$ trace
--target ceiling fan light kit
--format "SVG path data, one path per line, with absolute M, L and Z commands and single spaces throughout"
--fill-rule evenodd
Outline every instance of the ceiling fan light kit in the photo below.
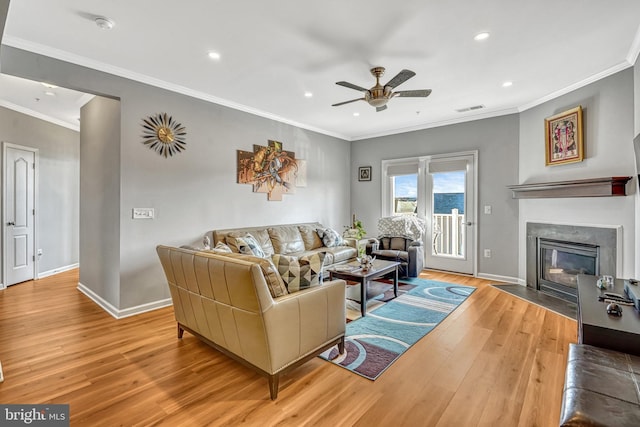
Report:
M 331 106 L 341 106 L 353 102 L 363 100 L 375 108 L 377 112 L 386 110 L 388 101 L 394 97 L 426 97 L 430 95 L 431 89 L 399 91 L 394 91 L 395 88 L 409 79 L 415 76 L 415 72 L 405 69 L 401 71 L 384 86 L 380 84 L 380 78 L 385 74 L 385 67 L 375 67 L 370 70 L 372 75 L 376 78 L 376 84 L 372 88 L 368 89 L 343 81 L 336 82 L 337 85 L 364 92 L 364 97 L 350 100 L 334 104 Z

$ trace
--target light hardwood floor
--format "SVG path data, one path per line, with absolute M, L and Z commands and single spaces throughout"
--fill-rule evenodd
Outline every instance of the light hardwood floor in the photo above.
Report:
M 0 403 L 69 403 L 72 426 L 162 425 L 177 426 L 233 425 L 282 426 L 558 426 L 568 344 L 576 341 L 576 322 L 497 290 L 486 280 L 428 271 L 421 277 L 478 287 L 470 298 L 429 334 L 411 348 L 374 382 L 317 358 L 282 378 L 278 400 L 270 401 L 267 380 L 212 349 L 188 333 L 178 341 L 172 308 L 165 308 L 117 321 L 77 290 L 78 270 L 13 286 L 0 292 L 0 356 L 6 380 L 0 384 Z

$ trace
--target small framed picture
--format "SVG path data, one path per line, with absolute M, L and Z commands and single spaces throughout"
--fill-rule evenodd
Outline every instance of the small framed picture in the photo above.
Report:
M 362 166 L 364 167 L 359 167 L 359 171 L 358 180 L 361 181 L 371 181 L 371 177 L 372 167 L 370 166 Z
M 579 106 L 569 110 L 545 119 L 545 138 L 546 166 L 553 165 L 570 163 L 584 161 L 582 108 Z

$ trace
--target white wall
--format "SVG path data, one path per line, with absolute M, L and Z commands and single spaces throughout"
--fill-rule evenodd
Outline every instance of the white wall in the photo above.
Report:
M 622 271 L 617 272 L 618 276 L 631 278 L 635 273 L 635 223 L 636 219 L 635 196 L 637 187 L 633 143 L 633 69 L 628 69 L 526 111 L 520 113 L 519 183 L 545 182 L 617 176 L 634 176 L 627 186 L 627 197 L 529 199 L 520 201 L 519 238 L 519 274 L 522 280 L 526 277 L 525 263 L 526 251 L 526 222 L 550 222 L 583 225 L 623 226 L 623 260 Z M 578 163 L 545 167 L 545 149 L 544 118 L 572 108 L 581 104 L 583 112 L 585 161 Z

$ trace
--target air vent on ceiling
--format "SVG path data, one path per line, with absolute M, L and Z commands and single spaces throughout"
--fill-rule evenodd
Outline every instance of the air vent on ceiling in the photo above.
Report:
M 460 113 L 469 111 L 478 110 L 486 107 L 483 105 L 476 105 L 474 106 L 458 109 L 455 110 Z

